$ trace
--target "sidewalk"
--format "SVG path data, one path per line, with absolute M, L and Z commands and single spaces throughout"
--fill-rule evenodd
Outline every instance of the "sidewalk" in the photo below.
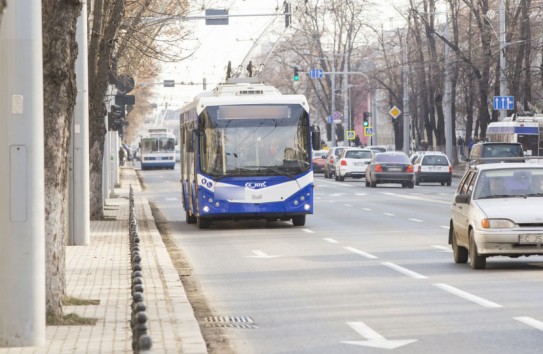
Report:
M 106 200 L 105 213 L 105 221 L 91 221 L 91 246 L 68 246 L 66 252 L 66 269 L 67 295 L 73 298 L 99 300 L 99 305 L 64 306 L 64 314 L 74 313 L 84 317 L 98 318 L 96 325 L 66 326 L 47 326 L 46 331 L 47 344 L 42 347 L 10 348 L 0 348 L 0 354 L 15 353 L 93 353 L 132 353 L 132 334 L 129 323 L 131 314 L 131 272 L 128 223 L 129 205 L 129 190 L 131 185 L 134 192 L 136 218 L 138 222 L 138 231 L 141 239 L 140 246 L 145 305 L 148 318 L 148 334 L 153 342 L 151 353 L 165 353 L 202 354 L 208 352 L 196 319 L 181 282 L 155 224 L 147 199 L 140 197 L 141 188 L 135 170 L 129 166 L 121 169 L 121 187 L 115 189 L 115 198 Z

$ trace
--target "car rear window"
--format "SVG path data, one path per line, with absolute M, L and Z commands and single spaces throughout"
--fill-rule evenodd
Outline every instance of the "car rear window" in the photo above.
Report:
M 523 152 L 520 145 L 490 145 L 484 147 L 483 151 L 482 156 L 490 158 L 493 157 L 518 157 L 523 156 Z
M 377 154 L 375 160 L 377 162 L 388 162 L 401 163 L 405 163 L 409 164 L 410 162 L 409 158 L 405 155 L 397 154 Z
M 449 164 L 447 158 L 444 156 L 425 156 L 422 162 L 422 165 L 431 165 L 448 166 Z
M 372 158 L 372 153 L 368 151 L 347 151 L 345 155 L 346 158 L 359 159 L 368 159 Z

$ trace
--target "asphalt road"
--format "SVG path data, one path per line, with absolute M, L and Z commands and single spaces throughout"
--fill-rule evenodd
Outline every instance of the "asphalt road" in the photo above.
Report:
M 399 353 L 537 353 L 543 345 L 543 308 L 541 304 L 543 256 L 514 259 L 498 257 L 489 258 L 486 270 L 473 271 L 466 265 L 454 265 L 447 239 L 451 197 L 459 178 L 454 178 L 452 187 L 424 183 L 412 189 L 404 189 L 396 185 L 381 185 L 377 188 L 365 188 L 363 179 L 339 182 L 316 175 L 315 180 L 315 214 L 307 217 L 306 227 L 293 227 L 290 222 L 219 222 L 207 231 L 185 223 L 180 200 L 178 165 L 174 171 L 141 171 L 147 197 L 159 207 L 168 221 L 172 237 L 184 252 L 216 316 L 225 316 L 225 332 L 232 343 L 236 353 L 327 353 L 378 353 L 387 348 Z

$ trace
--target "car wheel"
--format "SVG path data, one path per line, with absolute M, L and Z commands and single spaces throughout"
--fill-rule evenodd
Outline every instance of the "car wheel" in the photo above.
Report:
M 448 180 L 446 184 L 448 185 L 446 186 L 451 186 L 452 182 L 451 180 Z
M 443 186 L 445 185 L 445 182 L 442 182 L 440 183 L 442 187 Z
M 306 215 L 296 215 L 298 216 L 293 216 L 292 219 L 293 226 L 304 226 L 305 224 L 306 219 Z
M 419 178 L 415 177 L 415 184 L 418 185 L 420 184 L 420 182 Z
M 345 178 L 344 176 L 338 176 L 338 180 L 342 182 L 346 179 Z
M 414 182 L 409 182 L 408 187 L 409 188 L 414 188 Z
M 484 269 L 486 266 L 486 257 L 478 254 L 477 246 L 476 246 L 474 238 L 473 229 L 471 229 L 469 233 L 469 253 L 470 265 L 472 269 Z
M 458 246 L 457 242 L 457 238 L 454 232 L 454 230 L 452 226 L 451 227 L 449 231 L 451 235 L 452 242 L 452 246 L 454 262 L 458 264 L 461 263 L 466 263 L 468 260 L 468 251 L 465 247 L 459 246 Z
M 377 184 L 376 183 L 375 181 L 371 181 L 370 179 L 370 186 L 371 188 L 375 188 Z
M 370 187 L 370 183 L 368 179 L 366 177 L 365 181 L 365 185 L 366 187 Z

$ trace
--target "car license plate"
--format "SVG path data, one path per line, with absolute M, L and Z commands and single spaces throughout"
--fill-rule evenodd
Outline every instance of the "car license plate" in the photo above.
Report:
M 402 170 L 401 168 L 396 167 L 392 167 L 387 170 L 393 172 L 398 172 Z
M 522 244 L 536 244 L 543 243 L 543 234 L 526 234 L 524 235 L 519 235 L 519 243 Z
M 361 162 L 354 162 L 354 166 L 363 166 L 363 163 Z

